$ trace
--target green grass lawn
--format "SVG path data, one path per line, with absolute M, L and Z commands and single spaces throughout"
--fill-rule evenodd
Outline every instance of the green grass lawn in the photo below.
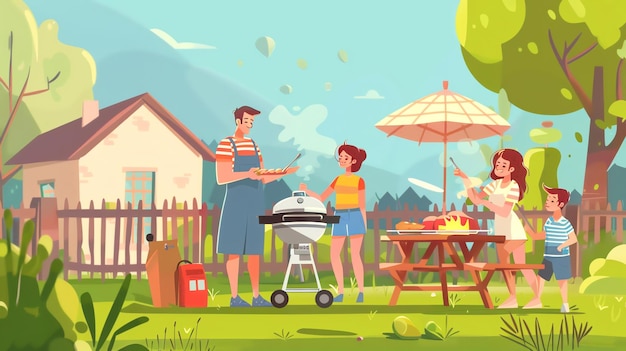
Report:
M 337 303 L 326 309 L 315 306 L 313 293 L 290 293 L 289 305 L 283 309 L 271 308 L 228 308 L 230 296 L 227 280 L 222 276 L 208 278 L 208 286 L 215 298 L 209 298 L 209 307 L 204 309 L 156 308 L 151 306 L 149 287 L 146 280 L 139 281 L 133 280 L 125 306 L 116 326 L 142 315 L 150 317 L 149 322 L 119 336 L 116 349 L 129 342 L 139 342 L 154 350 L 206 350 L 207 341 L 211 350 L 335 350 L 401 350 L 418 348 L 428 350 L 525 350 L 501 336 L 502 318 L 510 320 L 509 312 L 527 322 L 534 332 L 536 318 L 546 335 L 554 323 L 556 335 L 564 315 L 559 312 L 561 302 L 558 287 L 554 281 L 548 283 L 543 298 L 544 308 L 540 310 L 489 310 L 484 308 L 477 292 L 459 292 L 453 306 L 443 307 L 441 293 L 402 292 L 397 306 L 387 306 L 393 287 L 389 279 L 378 276 L 376 286 L 371 286 L 371 278 L 368 278 L 364 304 L 355 304 L 357 290 L 346 284 L 344 303 Z M 570 330 L 572 315 L 577 325 L 586 323 L 593 328 L 589 335 L 582 340 L 580 350 L 622 350 L 626 337 L 623 325 L 626 320 L 626 301 L 618 297 L 597 297 L 578 294 L 579 279 L 570 286 L 570 305 L 576 308 L 567 316 Z M 434 321 L 444 328 L 447 316 L 448 327 L 460 332 L 443 341 L 422 339 L 416 340 L 401 340 L 392 335 L 392 321 L 399 315 L 408 316 L 420 329 L 429 321 Z M 98 325 L 102 326 L 121 281 L 117 279 L 103 283 L 99 280 L 71 281 L 79 294 L 89 290 L 94 297 Z M 273 290 L 280 288 L 283 276 L 262 277 L 261 293 L 268 299 Z M 489 289 L 496 304 L 507 297 L 506 288 L 495 280 Z M 519 279 L 518 298 L 521 306 L 531 298 L 530 289 Z M 241 296 L 247 300 L 251 300 L 248 276 L 244 275 L 240 278 Z M 321 274 L 322 286 L 332 291 L 329 285 L 335 281 L 329 273 Z M 303 284 L 292 278 L 290 287 L 313 286 L 309 275 Z M 195 341 L 196 330 L 203 346 Z M 88 340 L 88 334 L 81 334 L 81 339 Z

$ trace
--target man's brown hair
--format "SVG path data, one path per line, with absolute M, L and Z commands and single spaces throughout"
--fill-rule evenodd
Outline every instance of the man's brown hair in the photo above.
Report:
M 239 120 L 241 123 L 243 118 L 244 113 L 246 113 L 250 115 L 257 115 L 261 112 L 249 106 L 242 106 L 234 110 L 234 114 L 235 120 Z

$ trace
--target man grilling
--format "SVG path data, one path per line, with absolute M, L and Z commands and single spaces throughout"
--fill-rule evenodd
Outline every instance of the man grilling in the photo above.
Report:
M 234 113 L 236 128 L 233 135 L 223 139 L 219 144 L 216 151 L 216 178 L 219 185 L 226 185 L 226 193 L 221 212 L 217 242 L 217 253 L 227 254 L 226 263 L 226 272 L 229 280 L 231 292 L 230 307 L 249 307 L 250 303 L 243 300 L 238 293 L 238 280 L 240 260 L 241 256 L 248 255 L 248 270 L 250 277 L 253 296 L 252 306 L 265 307 L 273 306 L 259 294 L 260 257 L 263 253 L 264 245 L 264 226 L 259 223 L 258 216 L 263 215 L 265 211 L 264 207 L 263 184 L 276 180 L 287 174 L 294 173 L 299 167 L 288 168 L 285 174 L 277 174 L 261 175 L 254 171 L 264 168 L 260 149 L 253 139 L 246 137 L 253 126 L 254 119 L 261 112 L 249 106 L 243 106 L 236 109 Z

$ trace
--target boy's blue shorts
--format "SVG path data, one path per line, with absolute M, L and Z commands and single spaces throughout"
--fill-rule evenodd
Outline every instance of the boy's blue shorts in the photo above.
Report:
M 549 281 L 554 273 L 556 280 L 564 280 L 572 278 L 571 265 L 571 260 L 569 254 L 568 256 L 556 257 L 550 257 L 544 256 L 542 264 L 545 265 L 543 269 L 539 270 L 538 274 L 543 280 Z

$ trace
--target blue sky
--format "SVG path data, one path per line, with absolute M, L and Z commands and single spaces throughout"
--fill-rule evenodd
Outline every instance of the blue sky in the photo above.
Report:
M 442 144 L 421 144 L 394 137 L 389 137 L 374 127 L 375 123 L 390 113 L 414 100 L 441 89 L 443 80 L 449 80 L 451 90 L 476 100 L 487 106 L 497 106 L 497 95 L 483 88 L 465 67 L 455 32 L 456 0 L 424 1 L 333 1 L 323 0 L 312 2 L 283 0 L 269 1 L 214 1 L 192 0 L 180 2 L 157 0 L 94 0 L 126 16 L 149 30 L 155 27 L 166 32 L 179 42 L 192 42 L 216 47 L 203 50 L 176 50 L 185 60 L 237 83 L 259 94 L 277 106 L 282 105 L 296 117 L 310 105 L 323 105 L 327 111 L 326 119 L 316 128 L 318 133 L 339 143 L 345 140 L 368 150 L 368 163 L 399 173 L 405 172 L 417 161 L 436 158 L 443 150 Z M 589 129 L 587 116 L 580 112 L 565 116 L 538 116 L 513 108 L 510 118 L 512 142 L 507 144 L 523 152 L 535 146 L 528 137 L 529 129 L 539 127 L 542 121 L 551 120 L 563 134 L 563 139 L 553 145 L 562 151 L 562 160 L 559 170 L 559 185 L 571 189 L 582 189 L 586 143 L 577 143 L 573 137 L 576 130 L 585 135 Z M 468 174 L 476 174 L 483 169 L 478 155 L 466 155 L 460 152 L 458 145 L 450 144 L 449 151 Z M 441 186 L 441 166 L 435 162 L 413 176 Z M 270 58 L 261 54 L 254 45 L 261 36 L 271 36 L 277 44 Z M 383 99 L 354 99 L 370 90 L 375 90 Z M 284 84 L 292 85 L 294 91 L 287 96 L 278 90 Z M 339 50 L 345 50 L 349 60 L 344 63 L 336 57 Z M 298 59 L 306 59 L 308 66 L 303 71 L 296 63 Z M 303 130 L 299 138 L 315 135 L 315 130 Z M 480 141 L 496 147 L 497 137 Z M 626 158 L 621 152 L 616 162 L 624 166 Z M 453 180 L 450 167 L 448 185 Z M 331 90 L 325 89 L 325 83 L 331 83 Z M 163 50 L 175 50 L 168 46 Z

